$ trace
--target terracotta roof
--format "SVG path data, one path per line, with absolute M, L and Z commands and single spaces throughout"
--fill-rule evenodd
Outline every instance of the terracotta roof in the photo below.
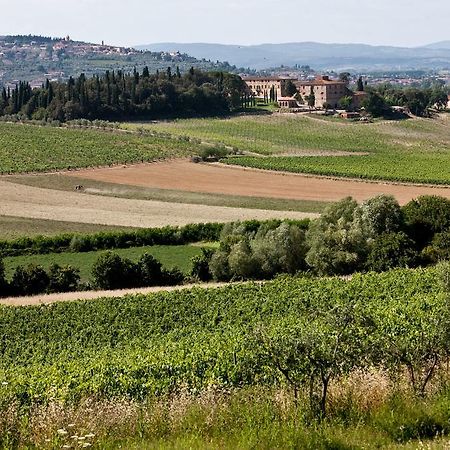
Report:
M 273 77 L 267 76 L 269 77 L 242 77 L 243 81 L 281 81 L 291 79 L 287 77 Z
M 331 80 L 315 79 L 317 80 L 309 81 L 301 81 L 295 82 L 293 83 L 299 86 L 307 86 L 328 85 L 348 85 L 345 82 L 337 80 Z

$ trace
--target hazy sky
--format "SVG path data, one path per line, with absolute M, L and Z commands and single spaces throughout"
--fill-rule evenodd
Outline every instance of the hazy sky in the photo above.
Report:
M 339 42 L 358 42 L 371 44 L 413 46 L 450 39 L 450 0 L 331 0 L 325 1 L 307 0 L 86 0 L 65 1 L 61 0 L 0 0 L 2 19 L 0 34 L 36 34 L 58 36 L 70 35 L 73 39 L 122 45 L 132 45 L 162 42 L 208 42 L 241 44 L 274 43 L 300 41 Z

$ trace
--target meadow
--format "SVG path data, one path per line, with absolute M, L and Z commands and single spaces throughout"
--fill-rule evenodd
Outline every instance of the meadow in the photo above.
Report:
M 11 278 L 14 271 L 20 265 L 25 266 L 29 264 L 41 265 L 46 270 L 53 264 L 58 264 L 62 266 L 69 265 L 80 270 L 81 282 L 88 282 L 90 278 L 93 265 L 99 257 L 105 251 L 92 251 L 79 253 L 73 252 L 53 253 L 37 255 L 31 255 L 10 257 L 4 258 L 5 269 L 7 278 Z M 191 258 L 201 254 L 201 247 L 199 243 L 198 245 L 178 245 L 133 247 L 113 250 L 122 257 L 130 259 L 135 262 L 145 253 L 150 254 L 162 263 L 164 268 L 171 268 L 178 267 L 185 275 L 189 274 L 191 267 Z
M 351 280 L 284 277 L 271 282 L 239 284 L 217 289 L 195 289 L 176 292 L 21 308 L 0 307 L 0 443 L 7 449 L 34 445 L 40 448 L 60 448 L 64 445 L 77 446 L 79 437 L 99 448 L 212 448 L 358 448 L 370 446 L 418 445 L 419 440 L 445 437 L 449 432 L 448 391 L 446 364 L 448 352 L 448 301 L 436 269 L 398 270 L 382 274 L 355 275 Z M 316 410 L 324 381 L 330 382 L 324 409 Z
M 444 115 L 431 119 L 412 119 L 400 121 L 380 121 L 373 123 L 360 123 L 322 119 L 317 117 L 268 115 L 235 117 L 228 119 L 199 119 L 183 120 L 147 125 L 151 130 L 165 131 L 178 135 L 186 135 L 212 142 L 220 142 L 246 153 L 245 157 L 234 157 L 223 161 L 227 163 L 270 170 L 282 170 L 294 172 L 368 179 L 444 184 L 450 184 L 450 116 Z M 126 125 L 131 128 L 135 125 Z
M 114 130 L 80 129 L 22 124 L 0 123 L 0 173 L 6 174 L 11 173 L 38 172 L 58 170 L 68 170 L 78 168 L 153 161 L 157 159 L 178 156 L 187 156 L 195 153 L 193 144 L 189 141 L 167 137 L 144 135 Z

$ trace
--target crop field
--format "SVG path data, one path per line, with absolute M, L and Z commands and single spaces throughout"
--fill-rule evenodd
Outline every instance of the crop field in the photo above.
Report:
M 81 282 L 85 282 L 89 281 L 93 264 L 103 252 L 100 251 L 76 253 L 74 252 L 58 253 L 53 253 L 41 255 L 30 255 L 4 258 L 5 267 L 7 278 L 11 276 L 16 267 L 20 265 L 36 264 L 48 269 L 51 264 L 68 265 L 80 269 Z M 155 246 L 141 247 L 136 247 L 124 249 L 118 249 L 113 251 L 122 257 L 137 261 L 143 253 L 149 253 L 162 263 L 165 268 L 178 267 L 183 273 L 188 274 L 191 268 L 191 258 L 201 254 L 201 247 L 192 245 L 168 246 Z
M 432 119 L 414 119 L 402 121 L 378 122 L 368 124 L 329 120 L 305 116 L 247 116 L 228 119 L 203 119 L 181 120 L 153 125 L 146 125 L 152 129 L 182 135 L 187 135 L 213 142 L 219 142 L 235 147 L 244 152 L 258 154 L 228 159 L 228 163 L 265 169 L 278 170 L 325 175 L 423 183 L 450 184 L 450 117 L 445 115 Z M 262 158 L 257 155 L 273 156 L 277 157 Z
M 18 399 L 80 399 L 88 395 L 142 399 L 159 392 L 168 392 L 184 384 L 193 389 L 203 389 L 212 383 L 225 386 L 274 382 L 274 375 L 263 365 L 255 365 L 258 348 L 245 345 L 257 326 L 300 317 L 321 309 L 328 310 L 342 302 L 367 308 L 366 313 L 371 315 L 372 308 L 379 308 L 379 321 L 391 310 L 396 311 L 410 303 L 404 314 L 415 314 L 422 308 L 421 303 L 436 304 L 434 309 L 437 314 L 441 292 L 433 271 L 419 270 L 415 271 L 399 270 L 387 274 L 355 276 L 350 282 L 339 279 L 298 279 L 286 278 L 264 284 L 254 283 L 230 286 L 218 289 L 198 289 L 144 296 L 130 296 L 123 299 L 106 299 L 88 302 L 59 303 L 49 306 L 22 308 L 0 307 L 0 336 L 15 336 L 0 348 L 0 380 L 8 383 L 1 393 L 1 397 L 11 395 Z M 353 345 L 362 345 L 361 339 L 354 338 Z
M 19 217 L 0 215 L 0 240 L 7 240 L 25 236 L 31 237 L 41 235 L 50 236 L 59 234 L 63 232 L 86 233 L 104 231 L 125 230 L 133 228 L 111 226 L 60 221 L 40 219 L 34 219 Z
M 0 424 L 0 439 L 4 442 L 33 442 L 39 448 L 59 448 L 70 439 L 70 427 L 77 427 L 77 435 L 89 440 L 110 438 L 121 431 L 113 423 L 127 421 L 126 438 L 142 439 L 183 440 L 169 448 L 183 448 L 192 444 L 181 439 L 188 438 L 222 448 L 255 448 L 262 437 L 255 428 L 268 433 L 267 448 L 292 448 L 295 432 L 316 436 L 306 448 L 329 448 L 327 428 L 341 426 L 339 435 L 359 448 L 365 438 L 384 445 L 406 443 L 412 439 L 424 439 L 447 435 L 448 411 L 438 399 L 405 401 L 394 394 L 390 401 L 385 385 L 392 385 L 401 391 L 408 380 L 397 381 L 409 363 L 415 375 L 422 377 L 433 360 L 444 367 L 435 381 L 445 378 L 445 358 L 448 353 L 448 340 L 443 330 L 448 329 L 447 301 L 435 270 L 397 270 L 383 274 L 356 275 L 349 281 L 340 279 L 284 278 L 263 284 L 249 283 L 214 289 L 195 289 L 174 292 L 18 308 L 0 306 L 0 408 L 14 404 L 18 410 L 3 409 Z M 330 419 L 319 429 L 308 411 L 309 376 L 318 383 L 320 372 L 343 385 L 330 385 L 333 392 L 327 409 Z M 353 373 L 370 368 L 395 374 L 390 383 L 380 375 L 370 381 Z M 299 384 L 299 405 L 295 407 L 291 385 L 278 369 L 280 364 Z M 246 445 L 230 442 L 224 447 L 222 439 L 238 438 L 238 429 L 224 437 L 224 423 L 251 434 L 239 435 Z M 54 405 L 46 414 L 35 412 L 49 403 Z M 349 375 L 355 379 L 344 394 L 345 381 Z M 293 428 L 287 435 L 271 425 L 274 421 L 284 430 Z M 139 407 L 139 403 L 154 409 L 149 413 Z M 27 410 L 35 419 L 27 421 Z M 270 389 L 285 389 L 277 394 Z M 123 448 L 135 448 L 124 443 Z
M 177 156 L 186 156 L 195 153 L 193 144 L 187 141 L 161 137 L 147 136 L 110 130 L 106 131 L 91 129 L 72 129 L 53 127 L 42 127 L 31 125 L 0 123 L 0 173 L 16 173 L 74 169 L 82 167 L 101 166 L 122 163 L 140 162 Z

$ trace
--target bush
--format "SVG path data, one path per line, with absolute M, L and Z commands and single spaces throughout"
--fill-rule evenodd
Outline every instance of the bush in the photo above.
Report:
M 422 196 L 417 199 L 413 200 L 403 207 L 403 211 L 409 235 L 416 243 L 420 250 L 430 244 L 435 234 L 450 231 L 450 200 L 436 196 Z
M 49 281 L 48 292 L 52 292 L 56 293 L 63 292 L 70 292 L 78 290 L 80 279 L 80 270 L 76 268 L 69 266 L 61 266 L 54 264 L 50 267 L 49 274 Z
M 40 266 L 31 264 L 26 267 L 18 266 L 15 271 L 11 283 L 12 292 L 16 295 L 24 295 L 29 296 L 43 293 L 47 291 L 49 284 L 49 277 L 45 270 Z
M 218 160 L 222 158 L 225 158 L 230 153 L 229 151 L 225 146 L 221 145 L 210 146 L 210 145 L 206 146 L 205 144 L 200 152 L 200 157 L 201 157 L 203 161 L 212 160 L 210 159 Z
M 163 269 L 162 274 L 162 281 L 161 285 L 164 286 L 174 286 L 182 284 L 185 280 L 185 277 L 183 273 L 178 268 L 174 267 L 175 268 L 167 269 Z
M 192 265 L 190 276 L 196 280 L 204 282 L 208 282 L 212 279 L 212 275 L 210 271 L 209 267 L 212 257 L 215 251 L 211 249 L 202 248 L 202 255 L 196 256 L 191 259 Z
M 9 287 L 5 277 L 5 269 L 4 264 L 2 259 L 0 259 L 0 297 L 4 297 L 8 295 L 9 295 Z
M 431 263 L 436 263 L 439 261 L 450 260 L 450 231 L 440 233 L 436 233 L 433 238 L 431 244 L 422 251 L 423 256 L 425 261 Z
M 367 260 L 367 266 L 368 270 L 379 272 L 387 271 L 397 267 L 405 268 L 417 265 L 418 256 L 414 248 L 416 244 L 403 232 L 398 233 L 386 233 L 379 236 L 373 241 Z
M 145 252 L 141 257 L 137 265 L 137 269 L 139 273 L 139 278 L 141 286 L 157 286 L 163 284 L 164 280 L 163 273 L 162 264 L 158 261 L 151 255 Z
M 92 280 L 94 285 L 98 288 L 107 290 L 131 288 L 139 285 L 139 274 L 136 265 L 131 261 L 112 252 L 106 252 L 99 257 L 92 268 Z

